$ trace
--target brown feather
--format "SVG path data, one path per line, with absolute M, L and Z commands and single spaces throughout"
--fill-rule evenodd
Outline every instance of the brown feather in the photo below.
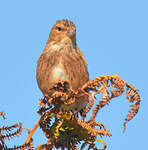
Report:
M 49 38 L 45 48 L 42 53 L 38 61 L 36 78 L 37 78 L 38 85 L 44 95 L 48 93 L 49 88 L 57 81 L 55 80 L 65 80 L 65 79 L 69 81 L 72 89 L 75 90 L 79 88 L 86 83 L 89 79 L 89 75 L 87 69 L 87 64 L 83 54 L 76 44 L 76 35 L 75 30 L 76 32 L 75 26 L 71 21 L 65 20 L 61 20 L 56 23 L 51 30 Z M 84 100 L 80 102 L 84 103 Z M 77 105 L 81 105 L 79 102 Z M 62 30 L 60 31 L 57 30 Z

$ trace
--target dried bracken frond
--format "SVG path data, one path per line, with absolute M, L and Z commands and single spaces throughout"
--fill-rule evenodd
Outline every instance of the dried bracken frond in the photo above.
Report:
M 5 140 L 8 139 L 12 138 L 21 134 L 22 132 L 22 124 L 20 123 L 21 124 L 16 124 L 9 127 L 2 127 L 0 130 L 1 131 L 5 132 L 4 131 L 7 133 L 5 135 L 1 135 L 1 139 Z M 18 129 L 14 132 L 10 133 L 7 132 L 9 132 L 14 129 Z
M 132 119 L 137 113 L 139 109 L 140 105 L 140 97 L 138 93 L 138 90 L 136 89 L 132 86 L 128 84 L 126 84 L 127 89 L 126 90 L 126 97 L 131 103 L 135 103 L 134 104 L 129 106 L 132 107 L 130 111 L 129 110 L 129 115 L 128 113 L 126 120 L 125 118 L 124 129 L 125 131 L 126 127 L 126 123 Z
M 6 119 L 5 115 L 7 115 L 3 112 L 0 112 L 0 116 L 4 117 L 2 118 L 5 119 Z
M 111 101 L 114 98 L 119 96 L 123 94 L 124 90 L 126 90 L 126 96 L 130 103 L 135 103 L 130 107 L 132 107 L 128 114 L 124 124 L 124 131 L 126 127 L 126 123 L 132 119 L 137 113 L 139 109 L 140 103 L 140 97 L 137 90 L 132 86 L 123 80 L 117 75 L 105 75 L 107 76 L 102 76 L 89 81 L 79 89 L 75 91 L 70 88 L 69 82 L 65 81 L 57 82 L 49 91 L 48 95 L 45 95 L 43 99 L 40 100 L 40 108 L 38 112 L 41 116 L 40 120 L 37 123 L 31 132 L 27 139 L 25 143 L 29 143 L 34 132 L 39 125 L 48 139 L 46 144 L 39 145 L 36 149 L 45 150 L 56 148 L 60 148 L 63 150 L 66 148 L 70 150 L 78 149 L 77 145 L 79 144 L 79 149 L 85 149 L 87 145 L 87 149 L 102 150 L 106 148 L 106 143 L 98 138 L 98 136 L 102 137 L 103 136 L 111 136 L 111 133 L 106 129 L 104 125 L 95 121 L 98 111 Z M 90 97 L 86 99 L 86 107 L 79 112 L 72 108 L 77 105 L 79 100 L 85 97 Z M 96 104 L 95 99 L 95 94 L 101 94 L 101 100 Z M 101 149 L 97 148 L 95 142 L 100 142 L 105 146 Z M 87 113 L 92 109 L 92 113 L 89 119 L 87 116 L 87 122 L 86 120 Z M 77 116 L 82 115 L 82 120 Z M 93 109 L 94 103 L 96 108 Z
M 9 140 L 13 138 L 22 134 L 22 130 L 25 128 L 23 128 L 21 123 L 17 124 L 15 124 L 11 126 L 5 126 L 0 128 L 0 149 L 5 150 L 21 150 L 26 148 L 31 149 L 32 147 L 32 140 L 29 140 L 31 141 L 27 144 L 19 145 L 18 146 L 14 145 L 14 147 L 9 148 L 5 143 L 5 142 L 8 138 Z M 1 115 L 4 117 L 5 114 L 3 113 L 0 114 Z
M 126 88 L 126 95 L 127 99 L 132 103 L 136 103 L 130 106 L 132 107 L 131 110 L 128 112 L 131 114 L 128 114 L 126 120 L 125 118 L 124 128 L 124 132 L 126 128 L 126 123 L 132 119 L 137 113 L 139 109 L 140 103 L 140 97 L 137 90 L 134 87 L 123 80 L 117 75 L 111 75 L 113 76 L 105 75 L 107 76 L 103 76 L 93 79 L 95 80 L 91 80 L 82 87 L 82 90 L 88 90 L 88 89 L 95 92 L 96 93 L 102 93 L 102 97 L 101 101 L 97 104 L 95 109 L 92 111 L 92 115 L 91 120 L 94 120 L 99 110 L 107 104 L 108 104 L 111 99 L 116 97 L 122 95 L 124 91 L 124 88 Z M 108 90 L 107 88 L 112 86 L 113 89 L 114 87 L 114 90 Z M 109 83 L 110 81 L 110 85 Z M 87 113 L 87 110 L 86 111 Z
M 21 150 L 26 149 L 33 150 L 33 147 L 31 145 L 33 144 L 29 143 L 28 144 L 18 145 L 20 146 L 15 146 L 11 148 L 5 147 L 4 150 Z
M 97 141 L 97 137 L 98 135 L 102 136 L 103 135 L 107 136 L 111 136 L 110 132 L 109 131 L 105 129 L 104 125 L 100 123 L 95 123 L 85 122 L 84 120 L 80 120 L 79 118 L 72 119 L 71 117 L 73 117 L 67 113 L 60 113 L 57 119 L 56 118 L 54 122 L 48 129 L 48 130 L 43 129 L 46 136 L 49 140 L 46 144 L 38 146 L 36 149 L 45 149 L 60 148 L 65 149 L 63 148 L 72 149 L 76 149 L 76 145 L 83 141 L 87 142 L 87 146 L 89 143 L 93 143 L 95 141 Z M 100 129 L 94 128 L 94 126 L 99 126 Z M 53 117 L 56 115 L 52 115 Z M 42 122 L 41 123 L 42 125 Z M 91 145 L 92 147 L 92 144 Z M 95 145 L 94 146 L 95 148 Z

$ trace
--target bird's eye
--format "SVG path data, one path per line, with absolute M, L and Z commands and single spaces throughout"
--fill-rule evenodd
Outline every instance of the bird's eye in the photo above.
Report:
M 61 31 L 63 29 L 61 27 L 57 27 L 58 31 Z

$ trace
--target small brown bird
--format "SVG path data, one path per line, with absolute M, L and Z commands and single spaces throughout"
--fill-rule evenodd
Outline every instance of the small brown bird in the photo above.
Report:
M 48 39 L 46 46 L 41 55 L 38 61 L 36 78 L 37 78 L 38 85 L 44 95 L 46 95 L 47 94 L 49 89 L 59 80 L 65 80 L 69 81 L 70 85 L 73 90 L 75 90 L 81 87 L 89 80 L 89 76 L 87 68 L 87 64 L 83 54 L 76 44 L 76 28 L 72 21 L 66 20 L 59 20 L 61 21 L 57 21 L 55 25 L 53 26 Z M 81 99 L 74 104 L 66 108 L 63 106 L 64 109 L 69 110 L 75 110 L 79 111 L 85 107 L 86 103 L 86 99 Z

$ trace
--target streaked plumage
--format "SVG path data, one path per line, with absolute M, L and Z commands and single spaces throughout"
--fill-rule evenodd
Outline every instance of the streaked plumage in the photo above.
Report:
M 48 93 L 49 88 L 58 80 L 68 80 L 70 83 L 72 89 L 75 90 L 79 88 L 86 83 L 89 79 L 89 77 L 87 69 L 87 64 L 85 60 L 84 56 L 78 47 L 76 43 L 76 28 L 74 24 L 70 21 L 66 20 L 59 20 L 61 21 L 57 21 L 55 25 L 53 26 L 48 39 L 46 46 L 41 55 L 38 61 L 37 70 L 37 74 L 36 74 L 38 85 L 44 95 Z M 81 103 L 80 103 L 76 105 L 81 105 Z

